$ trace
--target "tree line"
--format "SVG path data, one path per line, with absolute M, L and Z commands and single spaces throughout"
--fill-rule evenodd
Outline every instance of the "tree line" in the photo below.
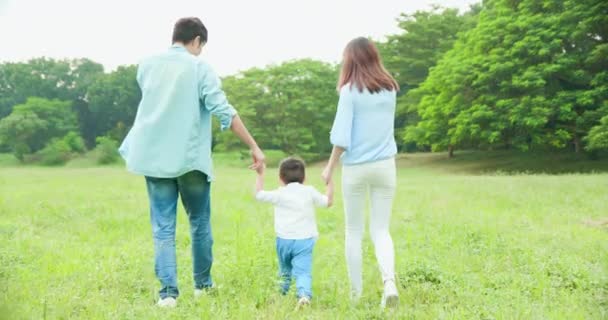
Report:
M 396 138 L 401 151 L 449 151 L 450 156 L 456 149 L 570 149 L 575 152 L 596 152 L 608 147 L 608 3 L 600 0 L 565 1 L 505 0 L 487 0 L 464 12 L 438 7 L 401 16 L 396 20 L 401 31 L 377 43 L 387 68 L 400 84 L 396 122 Z M 73 155 L 95 148 L 100 150 L 100 162 L 114 161 L 116 144 L 123 139 L 134 119 L 141 94 L 135 79 L 137 66 L 124 66 L 106 74 L 102 65 L 88 59 L 65 60 L 38 58 L 24 63 L 0 63 L 0 152 L 11 152 L 22 161 L 41 161 L 51 164 L 66 162 Z M 262 147 L 300 155 L 308 159 L 317 159 L 327 155 L 331 148 L 328 137 L 337 102 L 336 84 L 339 66 L 309 59 L 301 59 L 261 68 L 253 68 L 223 78 L 224 90 Z M 214 149 L 219 152 L 239 149 L 239 142 L 231 135 L 214 130 Z

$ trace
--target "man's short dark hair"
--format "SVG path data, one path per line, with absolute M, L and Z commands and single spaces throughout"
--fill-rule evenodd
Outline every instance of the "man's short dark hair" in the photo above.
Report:
M 305 178 L 305 165 L 303 161 L 296 158 L 290 157 L 283 160 L 280 164 L 279 171 L 280 179 L 286 184 L 296 182 L 303 183 Z
M 208 39 L 208 33 L 206 28 L 199 18 L 193 17 L 185 17 L 187 18 L 182 18 L 177 21 L 174 27 L 172 39 L 172 43 L 180 42 L 186 44 L 191 42 L 198 36 L 200 36 L 201 43 L 206 43 Z

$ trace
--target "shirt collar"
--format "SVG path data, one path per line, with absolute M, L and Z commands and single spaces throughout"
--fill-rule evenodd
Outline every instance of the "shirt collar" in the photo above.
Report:
M 183 52 L 187 52 L 186 48 L 183 46 L 179 44 L 173 44 L 170 48 L 170 50 L 174 50 Z

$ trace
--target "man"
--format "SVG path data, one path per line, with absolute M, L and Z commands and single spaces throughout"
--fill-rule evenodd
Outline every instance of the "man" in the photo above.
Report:
M 211 114 L 219 118 L 222 130 L 229 128 L 250 148 L 253 159 L 251 168 L 255 169 L 264 164 L 264 154 L 249 133 L 234 109 L 228 102 L 222 89 L 220 80 L 209 65 L 198 58 L 208 38 L 207 30 L 199 18 L 181 18 L 175 25 L 172 38 L 173 46 L 166 52 L 143 60 L 138 67 L 137 80 L 142 92 L 142 96 L 133 126 L 119 150 L 125 160 L 129 171 L 145 176 L 150 205 L 150 213 L 154 239 L 155 259 L 155 272 L 161 284 L 159 306 L 174 307 L 179 293 L 176 272 L 175 234 L 177 198 L 179 194 L 188 215 L 191 229 L 195 296 L 201 295 L 205 289 L 211 288 L 213 284 L 210 273 L 212 262 L 212 246 L 213 242 L 210 223 L 210 184 L 212 177 L 211 142 Z

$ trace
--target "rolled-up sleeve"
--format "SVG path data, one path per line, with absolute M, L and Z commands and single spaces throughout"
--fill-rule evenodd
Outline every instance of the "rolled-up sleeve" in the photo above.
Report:
M 352 95 L 350 91 L 350 86 L 346 85 L 340 91 L 340 95 L 336 114 L 330 135 L 330 140 L 331 144 L 348 150 L 351 142 L 351 134 L 353 118 L 353 106 Z
M 201 67 L 199 79 L 199 87 L 200 97 L 203 105 L 209 112 L 220 120 L 221 131 L 231 127 L 232 119 L 237 113 L 233 106 L 229 104 L 225 94 L 221 87 L 221 81 L 212 68 L 208 64 L 201 63 Z

